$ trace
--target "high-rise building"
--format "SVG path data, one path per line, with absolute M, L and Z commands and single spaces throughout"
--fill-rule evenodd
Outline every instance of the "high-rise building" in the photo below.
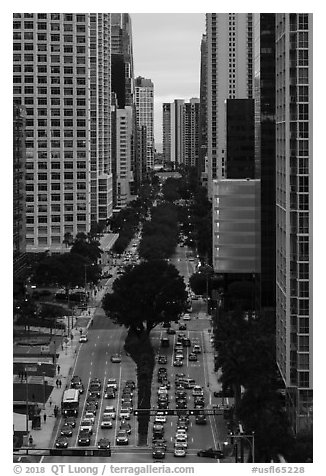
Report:
M 295 431 L 311 426 L 312 418 L 313 376 L 312 372 L 313 358 L 312 347 L 313 343 L 312 334 L 313 323 L 312 304 L 312 124 L 312 38 L 312 14 L 301 13 L 276 14 L 276 167 L 276 355 L 278 368 L 285 383 L 290 417 Z
M 163 152 L 165 162 L 172 162 L 176 165 L 183 164 L 194 166 L 198 165 L 199 155 L 199 98 L 191 98 L 187 104 L 184 99 L 175 99 L 173 103 L 163 103 Z
M 124 193 L 129 197 L 136 193 L 140 182 L 139 171 L 139 160 L 137 156 L 137 147 L 136 145 L 137 131 L 135 99 L 133 53 L 132 28 L 131 19 L 129 13 L 115 13 L 111 15 L 111 81 L 112 91 L 116 93 L 117 101 L 117 106 L 120 110 L 126 107 L 131 108 L 132 133 L 131 138 L 131 148 L 127 147 L 130 157 L 124 165 L 128 164 L 130 170 L 126 172 L 129 182 L 124 182 Z M 125 115 L 130 119 L 130 109 Z M 118 202 L 121 203 L 121 198 L 117 197 Z M 113 190 L 118 190 L 115 186 Z M 116 156 L 113 160 L 117 160 Z
M 26 106 L 26 250 L 32 252 L 49 250 L 55 252 L 64 251 L 63 239 L 67 232 L 74 236 L 79 232 L 86 232 L 98 222 L 105 222 L 112 213 L 111 132 L 111 67 L 110 14 L 36 13 L 15 13 L 13 24 L 13 63 L 14 103 Z
M 146 165 L 146 170 L 148 171 L 153 169 L 154 165 L 154 151 L 155 147 L 154 140 L 154 86 L 151 80 L 139 76 L 135 80 L 135 85 L 137 124 L 138 131 L 141 131 L 144 125 L 146 128 L 147 142 Z
M 199 155 L 199 120 L 200 102 L 199 98 L 191 98 L 188 103 L 184 103 L 184 152 L 182 161 L 185 165 L 194 167 L 198 167 Z
M 276 84 L 275 67 L 275 13 L 256 13 L 254 17 L 254 38 L 255 42 L 254 69 L 255 130 L 255 177 L 261 181 L 260 194 L 260 204 L 261 240 L 260 255 L 261 268 L 260 277 L 258 281 L 257 296 L 259 300 L 258 307 L 275 313 L 275 296 L 276 238 L 275 217 L 276 213 L 275 194 L 275 168 L 276 164 L 275 143 L 275 133 L 276 129 L 275 118 L 275 88 Z
M 207 137 L 208 173 L 208 196 L 212 197 L 212 179 L 226 178 L 226 99 L 241 99 L 252 98 L 253 86 L 252 79 L 253 73 L 252 69 L 253 57 L 252 13 L 206 13 L 206 22 L 207 62 Z
M 130 187 L 130 183 L 132 180 L 131 161 L 132 157 L 132 132 L 133 134 L 132 110 L 132 106 L 127 106 L 122 109 L 117 109 L 116 120 L 116 185 L 116 208 L 120 209 L 125 207 L 131 199 Z
M 200 102 L 199 125 L 199 155 L 198 174 L 205 172 L 205 162 L 207 155 L 207 39 L 206 34 L 203 34 L 201 44 L 201 54 L 200 77 Z
M 173 106 L 171 103 L 163 103 L 163 123 L 162 121 L 163 127 L 163 159 L 165 163 L 167 163 L 171 162 L 171 133 L 172 135 L 171 126 L 171 110 Z
M 18 276 L 24 268 L 26 253 L 26 235 L 25 192 L 25 171 L 26 151 L 25 146 L 26 110 L 24 106 L 14 104 L 13 107 L 13 254 L 14 276 Z

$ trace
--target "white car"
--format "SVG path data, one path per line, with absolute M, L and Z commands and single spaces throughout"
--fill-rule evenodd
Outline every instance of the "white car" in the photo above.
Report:
M 191 320 L 190 314 L 186 313 L 185 315 L 184 313 L 183 319 L 184 321 L 188 321 Z
M 105 415 L 109 416 L 113 419 L 116 419 L 116 411 L 114 407 L 112 406 L 106 406 L 104 410 L 103 416 Z
M 157 395 L 164 394 L 168 394 L 168 390 L 167 390 L 166 386 L 160 386 L 157 392 L 159 394 Z
M 84 415 L 84 419 L 88 419 L 92 421 L 93 425 L 95 421 L 95 415 L 94 413 L 90 411 L 86 411 Z
M 108 388 L 109 387 L 113 387 L 116 391 L 118 387 L 117 386 L 117 380 L 112 378 L 109 378 L 106 383 L 106 387 Z
M 155 417 L 154 424 L 158 423 L 161 424 L 159 423 L 164 423 L 166 422 L 166 418 L 165 416 L 157 415 Z
M 179 457 L 185 457 L 186 455 L 186 449 L 183 445 L 177 444 L 176 444 L 174 448 L 174 456 Z
M 177 435 L 174 441 L 175 445 L 179 445 L 184 447 L 185 448 L 189 447 L 188 446 L 187 438 L 183 435 Z
M 79 339 L 79 342 L 81 343 L 85 343 L 89 340 L 88 339 L 87 335 L 81 335 Z
M 101 423 L 101 428 L 105 429 L 108 428 L 110 428 L 109 429 L 113 427 L 112 419 L 113 418 L 109 416 L 105 414 L 104 413 Z
M 130 420 L 130 411 L 131 410 L 122 408 L 120 409 L 119 418 L 121 420 L 123 419 Z
M 93 421 L 90 419 L 83 419 L 80 424 L 80 431 L 84 430 L 88 430 L 91 435 L 93 431 Z
M 176 432 L 176 433 L 175 437 L 182 436 L 183 436 L 187 439 L 188 438 L 187 431 L 184 429 L 178 428 Z
M 204 393 L 202 387 L 198 386 L 200 385 L 196 385 L 193 387 L 192 394 L 194 396 L 203 396 Z
M 200 353 L 202 352 L 201 347 L 200 345 L 196 344 L 193 346 L 193 348 L 192 352 L 195 353 Z

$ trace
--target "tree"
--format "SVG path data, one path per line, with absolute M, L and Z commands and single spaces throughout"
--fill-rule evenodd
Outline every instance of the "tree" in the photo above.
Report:
M 100 242 L 95 238 L 91 235 L 87 235 L 83 233 L 78 233 L 73 243 L 70 253 L 77 254 L 87 259 L 93 263 L 96 263 L 99 258 L 100 258 L 103 251 L 100 248 Z
M 66 248 L 72 245 L 73 243 L 73 237 L 71 233 L 70 232 L 66 232 L 64 236 L 64 238 L 63 243 L 65 244 Z
M 87 266 L 87 278 L 88 282 L 97 283 L 100 278 L 101 272 L 99 265 L 94 264 L 88 259 L 76 253 L 66 253 L 64 254 L 48 256 L 35 266 L 33 275 L 33 279 L 38 286 L 46 285 L 47 286 L 61 286 L 65 288 L 68 295 L 70 287 L 81 286 L 85 285 L 85 266 Z
M 106 294 L 102 302 L 102 306 L 106 313 L 114 322 L 133 330 L 138 335 L 149 334 L 152 329 L 160 323 L 168 321 L 176 320 L 186 308 L 187 296 L 183 279 L 174 266 L 164 261 L 148 261 L 140 264 L 134 267 L 127 268 L 125 273 L 120 278 L 116 279 L 112 288 L 114 293 Z

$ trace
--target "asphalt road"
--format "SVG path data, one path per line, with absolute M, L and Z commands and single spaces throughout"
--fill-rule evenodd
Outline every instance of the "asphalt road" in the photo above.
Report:
M 132 429 L 128 446 L 116 446 L 115 442 L 119 421 L 117 417 L 112 429 L 100 429 L 101 417 L 106 405 L 112 405 L 118 410 L 120 406 L 122 388 L 126 380 L 136 380 L 136 369 L 135 364 L 131 358 L 124 353 L 123 346 L 127 331 L 123 328 L 115 325 L 105 316 L 103 310 L 98 308 L 94 320 L 94 324 L 88 331 L 88 342 L 80 346 L 73 373 L 81 378 L 85 387 L 85 392 L 81 397 L 79 417 L 73 435 L 70 439 L 69 447 L 77 447 L 77 440 L 81 418 L 84 413 L 86 396 L 90 380 L 95 377 L 101 378 L 102 390 L 90 445 L 94 447 L 100 438 L 107 437 L 111 441 L 112 455 L 109 462 L 116 463 L 137 463 L 152 462 L 151 441 L 152 423 L 149 430 L 148 447 L 137 447 L 137 418 L 132 413 L 130 421 Z M 205 406 L 211 406 L 213 397 L 208 385 L 203 330 L 209 326 L 209 322 L 207 318 L 196 319 L 193 315 L 205 309 L 205 302 L 194 302 L 192 320 L 187 322 L 187 328 L 185 332 L 190 339 L 197 338 L 202 347 L 203 354 L 199 354 L 197 362 L 188 362 L 189 347 L 184 348 L 185 357 L 183 367 L 173 367 L 173 344 L 176 339 L 176 335 L 170 335 L 170 347 L 162 349 L 160 345 L 160 339 L 167 331 L 161 327 L 154 328 L 151 335 L 154 346 L 158 352 L 167 356 L 167 364 L 168 374 L 171 385 L 169 392 L 170 408 L 175 408 L 174 391 L 174 379 L 175 373 L 184 373 L 195 380 L 197 384 L 204 388 Z M 212 463 L 220 461 L 206 458 L 198 458 L 196 454 L 198 450 L 210 447 L 218 447 L 223 440 L 219 430 L 222 425 L 221 416 L 207 416 L 207 425 L 196 425 L 194 416 L 190 417 L 188 433 L 188 453 L 185 459 L 173 457 L 173 442 L 177 420 L 177 416 L 168 416 L 165 425 L 165 436 L 168 448 L 164 463 L 172 462 L 201 463 Z M 187 282 L 195 267 L 195 262 L 188 259 L 189 255 L 187 247 L 179 248 L 172 260 Z M 46 456 L 42 459 L 44 463 L 54 462 L 59 463 L 104 463 L 103 458 L 97 457 L 73 457 L 50 457 Z M 104 388 L 108 378 L 116 378 L 118 383 L 118 392 L 116 399 L 104 399 Z M 157 368 L 162 365 L 157 364 L 154 370 L 152 392 L 152 406 L 156 407 L 158 385 L 157 380 Z M 110 356 L 119 352 L 123 358 L 121 364 L 110 362 Z M 187 396 L 188 408 L 193 408 L 193 398 L 191 394 L 191 390 L 187 390 Z M 137 408 L 137 392 L 135 390 L 133 404 Z M 63 423 L 63 419 L 58 428 L 58 434 Z

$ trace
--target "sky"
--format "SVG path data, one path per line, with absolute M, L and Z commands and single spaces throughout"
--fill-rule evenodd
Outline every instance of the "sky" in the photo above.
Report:
M 175 99 L 183 99 L 187 101 L 193 97 L 199 97 L 200 71 L 200 47 L 202 35 L 205 31 L 205 13 L 131 13 L 133 38 L 134 68 L 135 77 L 142 76 L 151 79 L 154 84 L 154 134 L 156 143 L 162 143 L 162 102 L 171 102 Z

